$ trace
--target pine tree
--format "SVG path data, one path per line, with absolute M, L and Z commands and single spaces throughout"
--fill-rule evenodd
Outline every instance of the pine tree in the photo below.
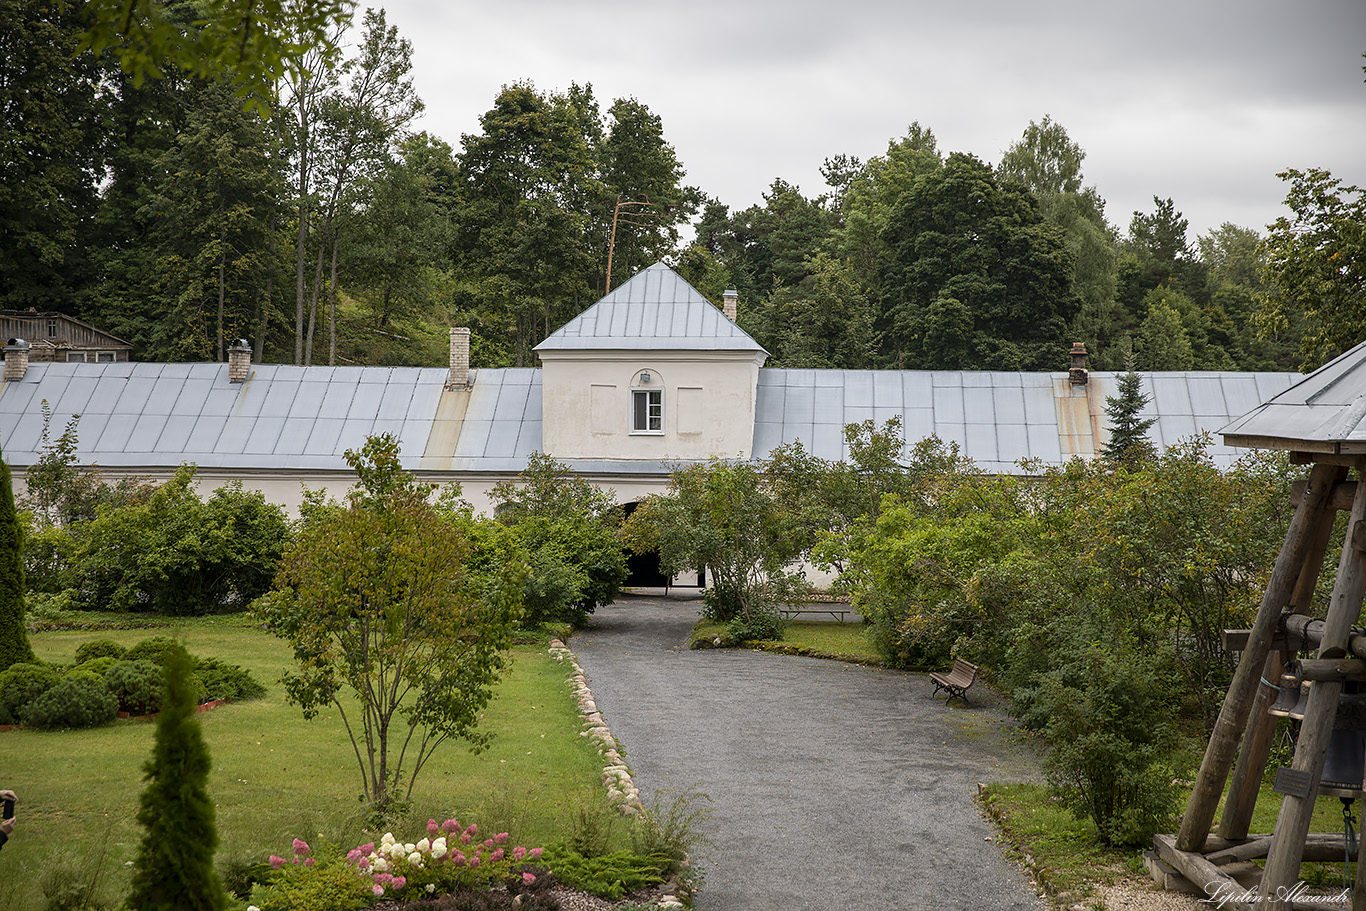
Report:
M 26 590 L 21 550 L 22 536 L 13 493 L 10 468 L 0 455 L 0 671 L 17 662 L 34 662 L 35 658 L 27 638 L 23 617 Z
M 1107 397 L 1105 410 L 1109 420 L 1109 438 L 1102 451 L 1102 457 L 1110 461 L 1133 463 L 1141 461 L 1154 454 L 1154 446 L 1146 435 L 1149 428 L 1156 422 L 1156 418 L 1141 418 L 1140 414 L 1150 398 L 1142 391 L 1142 378 L 1133 368 L 1133 358 L 1130 354 L 1127 372 L 1120 375 L 1118 380 L 1119 390 L 1117 396 Z
M 217 841 L 213 804 L 206 791 L 210 759 L 195 712 L 191 659 L 181 646 L 168 651 L 165 667 L 167 691 L 157 723 L 153 756 L 144 770 L 149 784 L 143 794 L 137 820 L 147 829 L 137 859 L 129 907 L 135 911 L 223 911 L 226 898 L 212 863 Z

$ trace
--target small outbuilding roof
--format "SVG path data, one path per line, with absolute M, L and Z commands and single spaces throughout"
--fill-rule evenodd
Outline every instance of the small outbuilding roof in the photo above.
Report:
M 1220 431 L 1227 445 L 1232 446 L 1349 454 L 1366 453 L 1366 341 L 1305 376 L 1302 380 L 1239 417 Z
M 729 350 L 767 353 L 760 345 L 678 274 L 663 264 L 658 263 L 638 273 L 549 336 L 533 349 L 540 353 L 576 350 Z

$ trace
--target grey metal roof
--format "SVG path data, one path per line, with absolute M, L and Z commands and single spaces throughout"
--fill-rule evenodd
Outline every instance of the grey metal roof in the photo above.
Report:
M 446 389 L 447 370 L 426 368 L 254 366 L 247 383 L 230 384 L 225 364 L 32 363 L 22 381 L 0 383 L 0 447 L 12 465 L 31 466 L 40 454 L 43 400 L 51 405 L 53 437 L 78 413 L 79 459 L 112 468 L 167 470 L 185 462 L 222 470 L 345 471 L 344 450 L 361 446 L 368 435 L 389 431 L 399 437 L 405 468 L 427 471 L 516 473 L 541 446 L 542 372 L 534 368 L 473 370 L 471 388 Z M 865 371 L 764 369 L 759 372 L 753 454 L 763 458 L 781 443 L 800 440 L 812 454 L 828 459 L 847 458 L 842 429 L 848 423 L 902 416 L 905 438 L 912 443 L 933 434 L 954 443 L 984 471 L 1013 472 L 1024 457 L 1056 464 L 1075 454 L 1090 456 L 1104 443 L 1104 400 L 1117 392 L 1117 374 L 1092 372 L 1087 388 L 1070 387 L 1065 374 L 940 371 Z M 1162 447 L 1199 432 L 1216 430 L 1262 401 L 1307 388 L 1298 374 L 1158 373 L 1144 375 L 1144 388 L 1152 398 L 1146 412 L 1159 418 L 1149 435 Z M 595 474 L 662 475 L 669 469 L 662 461 L 601 459 L 570 461 L 574 469 Z M 1316 402 L 1348 401 L 1341 382 L 1323 376 Z M 1232 462 L 1239 450 L 1216 444 L 1211 453 L 1220 465 Z
M 1260 399 L 1263 403 L 1243 413 L 1220 431 L 1227 443 L 1258 447 L 1315 451 L 1366 452 L 1366 341 L 1312 372 L 1287 390 Z
M 369 435 L 390 431 L 400 440 L 405 464 L 415 467 L 427 441 L 449 371 L 431 368 L 254 366 L 246 383 L 229 384 L 225 364 L 109 363 L 105 364 L 31 363 L 22 381 L 0 384 L 0 446 L 13 465 L 31 465 L 38 458 L 43 428 L 41 402 L 47 400 L 53 413 L 50 435 L 57 437 L 73 415 L 78 415 L 79 459 L 112 468 L 154 469 L 192 462 L 206 468 L 346 470 L 343 452 L 360 447 Z
M 549 336 L 533 349 L 539 352 L 567 350 L 729 350 L 763 352 L 763 348 L 679 275 L 660 262 L 637 274 Z
M 842 426 L 871 419 L 880 424 L 895 415 L 902 415 L 904 438 L 911 444 L 932 435 L 953 443 L 983 471 L 1003 473 L 1017 472 L 1022 459 L 1037 459 L 1055 465 L 1074 455 L 1089 456 L 1100 450 L 1106 437 L 1105 400 L 1118 393 L 1118 373 L 1092 372 L 1086 388 L 1071 387 L 1066 374 L 942 371 L 853 371 L 767 368 L 759 373 L 753 454 L 763 458 L 779 445 L 799 440 L 811 454 L 830 460 L 848 458 Z M 1144 414 L 1158 418 L 1148 435 L 1162 448 L 1201 432 L 1218 430 L 1231 415 L 1283 390 L 1300 378 L 1296 373 L 1145 373 L 1143 390 L 1151 397 Z M 1242 450 L 1215 442 L 1210 451 L 1216 464 L 1230 465 Z

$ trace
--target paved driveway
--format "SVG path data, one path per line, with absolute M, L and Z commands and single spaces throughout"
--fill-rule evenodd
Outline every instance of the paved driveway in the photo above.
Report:
M 676 596 L 667 599 L 630 596 L 596 612 L 593 628 L 577 633 L 569 643 L 589 677 L 596 704 L 625 750 L 637 784 L 647 796 L 656 788 L 696 786 L 714 799 L 715 848 L 698 859 L 708 870 L 697 904 L 702 911 L 792 911 L 796 909 L 858 909 L 864 911 L 931 909 L 1043 909 L 1025 874 L 1004 859 L 990 823 L 980 816 L 972 800 L 978 782 L 1029 778 L 1036 775 L 1006 716 L 976 700 L 972 708 L 944 707 L 927 678 L 841 663 L 739 650 L 686 650 L 686 639 L 701 602 Z

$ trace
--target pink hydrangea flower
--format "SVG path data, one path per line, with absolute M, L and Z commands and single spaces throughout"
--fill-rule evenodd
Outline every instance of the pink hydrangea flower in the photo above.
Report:
M 385 891 L 384 886 L 378 884 L 372 885 L 372 892 L 374 896 L 379 897 L 383 896 Z
M 518 846 L 513 850 L 513 859 L 516 861 L 520 861 L 524 859 L 527 853 L 527 848 Z
M 532 849 L 529 853 L 529 858 L 533 860 L 539 859 L 542 855 L 543 849 L 538 847 Z
M 442 823 L 441 829 L 449 836 L 455 831 L 460 829 L 461 827 L 457 819 L 451 818 Z
M 394 878 L 391 874 L 383 872 L 374 874 L 373 881 L 379 884 L 386 885 L 392 882 Z
M 451 862 L 457 866 L 460 866 L 466 864 L 466 857 L 462 852 L 456 851 L 450 857 Z
M 284 858 L 276 855 L 270 855 L 269 862 L 272 868 L 272 869 L 279 870 L 284 866 L 286 862 Z
M 303 860 L 305 866 L 314 866 L 316 863 L 316 859 L 312 857 L 308 857 Z
M 406 884 L 406 878 L 402 876 L 397 876 L 392 878 L 391 885 L 394 890 L 401 890 Z
M 506 843 L 509 837 L 509 832 L 497 833 L 493 838 L 494 843 L 501 845 Z
M 469 858 L 468 865 L 472 868 L 477 868 L 480 864 L 480 859 L 477 855 Z
M 485 848 L 492 849 L 494 845 L 494 840 L 491 838 L 485 840 L 483 844 Z
M 302 857 L 308 855 L 311 849 L 308 844 L 300 839 L 296 838 L 293 841 L 293 850 L 296 855 Z
M 434 819 L 429 819 L 427 823 L 427 832 L 430 838 L 435 838 L 439 836 L 440 832 L 440 827 Z
M 504 856 L 504 851 L 501 847 L 494 851 L 490 857 L 490 861 L 495 863 L 501 861 Z
M 370 867 L 371 863 L 368 857 L 362 856 L 357 862 L 359 870 L 363 872 L 367 871 Z
M 374 853 L 375 847 L 374 841 L 358 847 L 357 850 L 363 855 L 367 855 Z
M 535 882 L 536 878 L 534 875 L 528 872 L 524 872 L 522 875 L 523 883 L 526 885 L 530 885 Z

